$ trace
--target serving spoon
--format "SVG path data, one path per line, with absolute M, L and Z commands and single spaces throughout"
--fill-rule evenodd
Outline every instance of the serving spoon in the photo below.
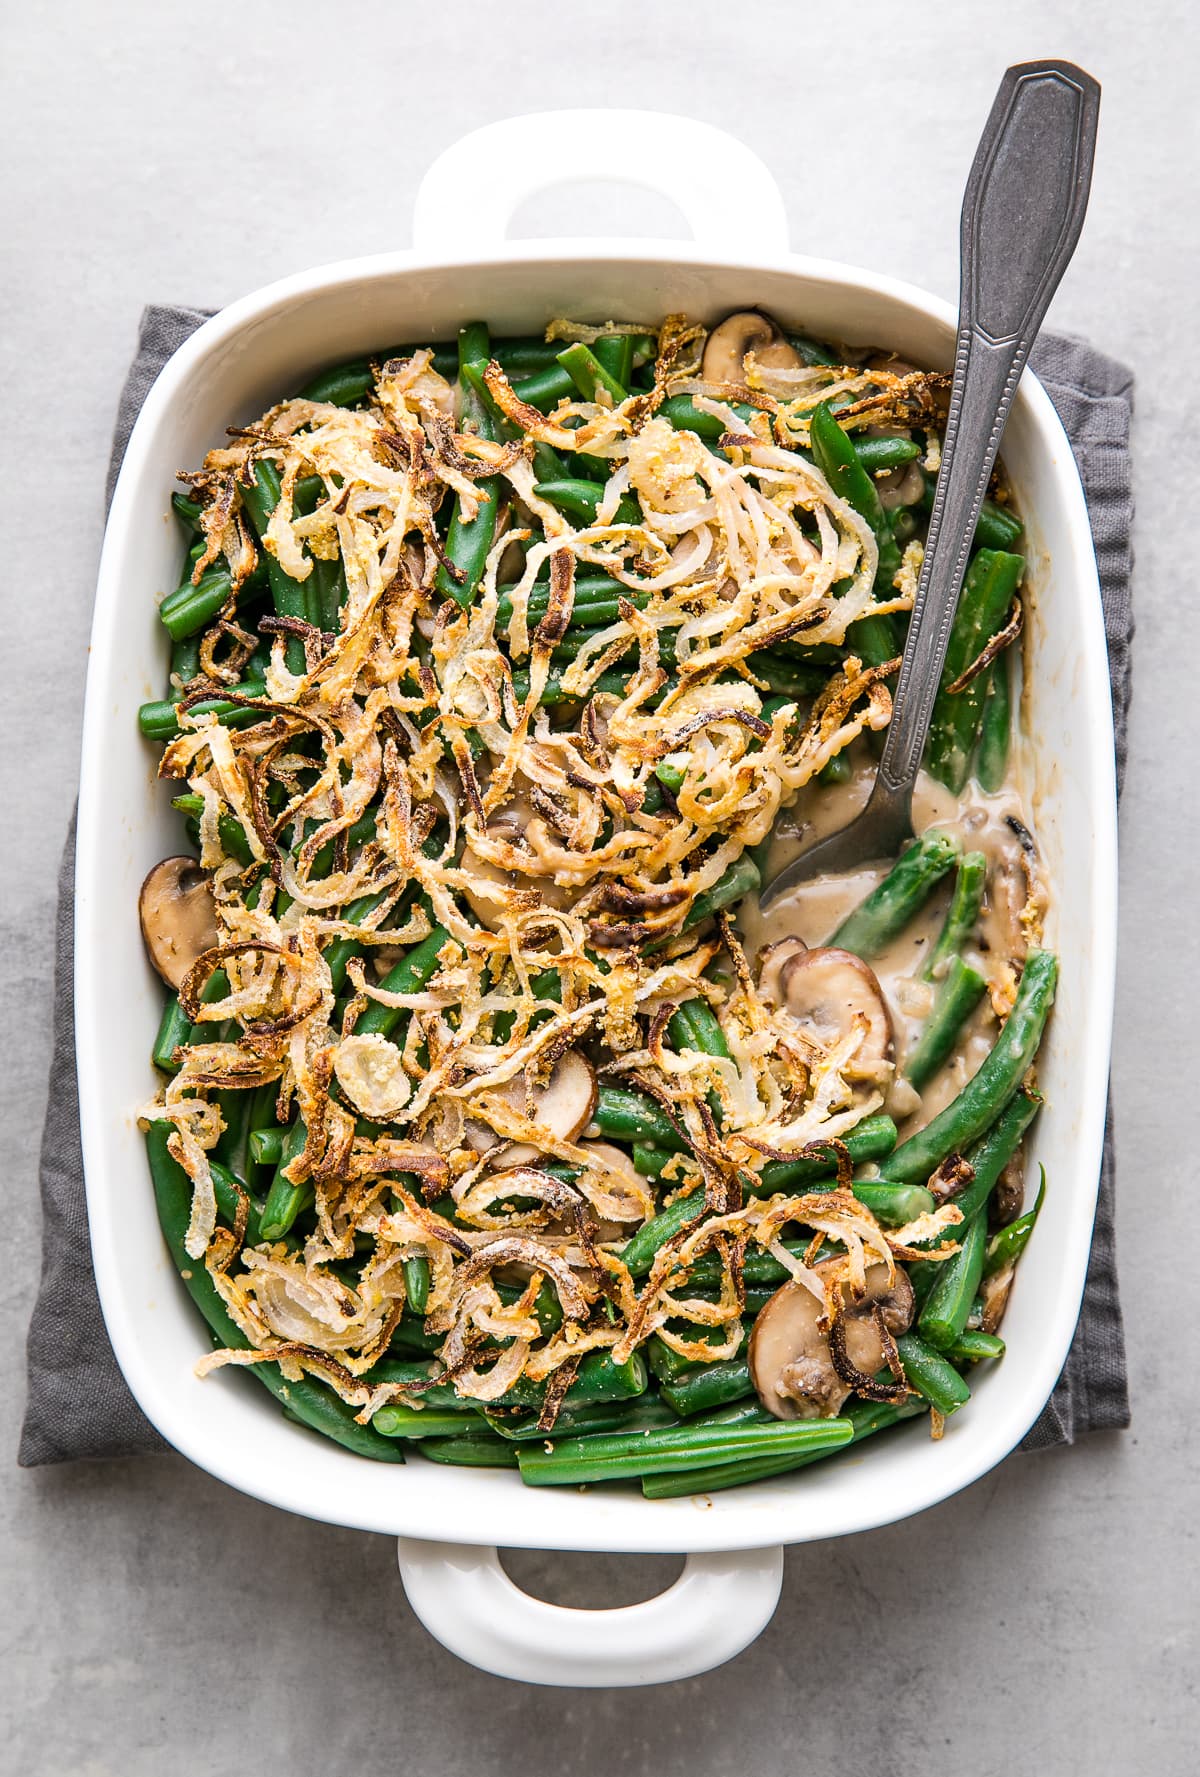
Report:
M 913 834 L 911 804 L 974 533 L 1015 391 L 1043 318 L 1076 246 L 1086 211 L 1094 156 L 1100 89 L 1095 79 L 1068 61 L 1039 61 L 1010 67 L 1001 82 L 968 178 L 961 218 L 959 323 L 949 410 L 926 545 L 889 726 L 871 795 L 856 819 L 802 853 L 760 892 L 763 908 L 799 883 L 894 855 Z

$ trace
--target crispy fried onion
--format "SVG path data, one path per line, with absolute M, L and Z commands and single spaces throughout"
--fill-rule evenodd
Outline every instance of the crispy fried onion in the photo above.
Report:
M 731 1357 L 738 1346 L 747 1247 L 773 1252 L 792 1275 L 815 1277 L 783 1232 L 834 1245 L 839 1288 L 860 1289 L 867 1264 L 910 1256 L 961 1218 L 951 1202 L 902 1230 L 886 1230 L 851 1196 L 844 1136 L 883 1099 L 880 1079 L 859 1065 L 860 1026 L 828 1044 L 759 996 L 729 923 L 690 916 L 806 784 L 861 731 L 887 725 L 894 661 L 868 668 L 854 654 L 781 707 L 773 691 L 788 647 L 842 644 L 851 623 L 911 601 L 904 588 L 875 588 L 875 535 L 801 452 L 813 404 L 843 391 L 861 424 L 926 414 L 936 384 L 844 367 L 748 371 L 736 393 L 698 377 L 705 330 L 676 315 L 661 327 L 652 390 L 620 404 L 566 400 L 548 417 L 521 400 L 495 362 L 485 385 L 519 437 L 500 446 L 454 426 L 454 395 L 425 350 L 378 365 L 368 400 L 353 409 L 298 398 L 275 407 L 212 452 L 189 484 L 202 505 L 203 570 L 225 552 L 235 592 L 201 643 L 202 675 L 186 687 L 160 770 L 200 797 L 200 860 L 212 879 L 219 939 L 184 980 L 180 1003 L 208 1040 L 181 1046 L 182 1067 L 144 1114 L 172 1122 L 169 1149 L 193 1184 L 187 1254 L 204 1261 L 248 1349 L 215 1353 L 202 1367 L 274 1361 L 288 1378 L 312 1372 L 368 1419 L 381 1401 L 449 1381 L 464 1398 L 498 1401 L 519 1377 L 542 1385 L 547 1426 L 587 1351 L 625 1360 L 654 1333 L 685 1357 Z M 313 1200 L 304 1238 L 243 1242 L 255 1219 L 241 1195 L 235 1227 L 222 1226 L 210 1162 L 233 1094 L 267 1088 L 303 1140 L 284 1160 L 284 1177 Z M 285 620 L 260 626 L 271 648 L 263 692 L 231 683 L 252 639 L 231 606 L 257 559 L 242 500 L 258 461 L 273 463 L 283 492 L 260 545 L 297 582 L 339 559 L 345 583 L 336 631 Z M 640 1283 L 619 1254 L 659 1205 L 649 1184 L 587 1128 L 596 1072 L 651 1095 L 682 1142 L 664 1188 L 693 1190 L 697 1214 L 663 1245 Z M 532 454 L 541 443 L 608 464 L 594 522 L 576 525 L 539 494 Z M 370 1375 L 411 1303 L 412 1260 L 429 1269 L 423 1321 L 437 1355 L 417 1382 Z M 469 601 L 441 596 L 466 582 L 441 542 L 450 501 L 468 521 L 498 487 L 496 540 Z M 797 1197 L 753 1194 L 764 1164 L 808 1152 L 828 1160 L 838 1187 Z M 727 1054 L 678 1050 L 665 1039 L 672 1008 L 700 996 L 719 1017 Z M 677 393 L 724 428 L 722 455 L 658 411 Z M 606 622 L 572 629 L 583 576 L 612 580 Z M 240 724 L 225 727 L 202 708 L 218 681 Z M 705 972 L 723 949 L 734 976 L 718 987 Z M 321 491 L 296 509 L 296 484 L 311 477 Z M 678 786 L 665 804 L 656 773 L 665 763 Z

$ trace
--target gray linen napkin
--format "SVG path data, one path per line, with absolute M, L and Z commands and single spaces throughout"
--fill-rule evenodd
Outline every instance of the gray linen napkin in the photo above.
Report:
M 162 1450 L 166 1446 L 136 1406 L 118 1369 L 105 1332 L 90 1263 L 75 1076 L 72 979 L 74 831 L 73 819 L 60 871 L 56 937 L 54 1052 L 40 1166 L 44 1222 L 42 1279 L 28 1338 L 28 1401 L 19 1454 L 22 1466 Z M 1118 782 L 1124 773 L 1132 630 L 1130 533 L 1132 522 L 1129 443 L 1133 377 L 1126 367 L 1078 341 L 1048 335 L 1038 343 L 1032 361 L 1068 429 L 1086 491 L 1099 564 L 1112 679 Z M 1086 1289 L 1075 1339 L 1053 1396 L 1021 1447 L 1029 1450 L 1071 1442 L 1087 1431 L 1124 1427 L 1129 1419 L 1124 1343 L 1116 1270 L 1113 1206 L 1113 1156 L 1110 1118 Z M 208 315 L 194 308 L 151 306 L 143 313 L 136 356 L 121 396 L 107 486 L 109 500 L 135 417 L 163 364 Z

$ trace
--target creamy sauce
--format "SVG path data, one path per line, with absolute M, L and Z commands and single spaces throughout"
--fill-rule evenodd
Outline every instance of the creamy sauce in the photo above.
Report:
M 928 954 L 935 944 L 953 894 L 955 873 L 950 871 L 902 933 L 870 963 L 885 995 L 894 1028 L 896 1074 L 884 1107 L 898 1121 L 902 1140 L 937 1115 L 975 1074 L 994 1042 L 1000 1027 L 987 992 L 963 1028 L 950 1058 L 919 1095 L 903 1077 L 904 1064 L 932 1007 L 936 986 L 919 978 Z M 1008 821 L 1030 828 L 1021 799 L 1010 786 L 989 796 L 973 782 L 957 797 L 922 771 L 913 797 L 913 825 L 918 836 L 933 826 L 952 835 L 964 851 L 981 851 L 988 859 L 988 881 L 980 917 L 962 955 L 990 984 L 1004 985 L 1006 963 L 1024 956 L 1025 944 L 1018 917 L 1028 892 L 1021 840 Z M 886 863 L 799 884 L 762 914 L 755 895 L 744 900 L 738 916 L 751 966 L 767 946 L 787 937 L 798 937 L 811 947 L 827 944 L 842 921 L 882 880 L 890 866 Z M 867 803 L 878 762 L 868 743 L 860 741 L 849 751 L 854 771 L 843 785 L 810 785 L 777 823 L 769 857 L 768 878 L 772 878 L 812 843 L 847 824 Z

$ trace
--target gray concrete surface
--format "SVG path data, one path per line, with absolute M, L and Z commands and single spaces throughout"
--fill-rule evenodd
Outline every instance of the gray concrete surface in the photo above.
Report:
M 1195 1770 L 1195 1519 L 1184 1503 L 1199 1457 L 1191 1348 L 1167 1343 L 1185 1324 L 1185 1300 L 1161 1275 L 1187 1193 L 1178 1112 L 1195 1103 L 1197 923 L 1186 917 L 1198 856 L 1192 776 L 1198 733 L 1189 669 L 1200 635 L 1190 531 L 1195 477 L 1180 451 L 1200 268 L 1194 217 L 1199 26 L 1189 6 L 1112 0 L 886 5 L 537 3 L 403 6 L 72 4 L 4 9 L 1 348 L 4 363 L 5 661 L 0 747 L 15 824 L 1 892 L 4 1014 L 0 1453 L 12 1465 L 23 1398 L 22 1343 L 39 1261 L 35 1158 L 49 1053 L 49 958 L 54 872 L 75 786 L 78 722 L 110 420 L 142 303 L 152 298 L 219 303 L 298 266 L 405 241 L 415 183 L 428 157 L 479 120 L 548 105 L 628 101 L 724 121 L 778 169 L 796 232 L 829 256 L 886 268 L 953 295 L 960 184 L 1001 68 L 1040 53 L 1073 55 L 1105 82 L 1102 137 L 1091 218 L 1051 323 L 1084 334 L 1137 367 L 1138 629 L 1132 751 L 1123 817 L 1123 945 L 1115 1047 L 1122 1265 L 1136 1415 L 1130 1434 L 1005 1464 L 966 1494 L 918 1520 L 847 1543 L 792 1551 L 780 1613 L 754 1649 L 712 1677 L 659 1691 L 561 1695 L 525 1690 L 467 1670 L 427 1638 L 405 1605 L 388 1542 L 308 1523 L 238 1497 L 176 1457 L 3 1476 L 0 1770 L 85 1776 L 292 1770 L 558 1773 L 853 1769 L 870 1773 L 1182 1772 Z M 513 1571 L 544 1594 L 596 1604 L 650 1593 L 676 1563 L 521 1556 Z M 594 194 L 594 225 L 663 226 L 655 205 Z M 549 232 L 569 214 L 561 197 L 525 212 L 530 231 Z

